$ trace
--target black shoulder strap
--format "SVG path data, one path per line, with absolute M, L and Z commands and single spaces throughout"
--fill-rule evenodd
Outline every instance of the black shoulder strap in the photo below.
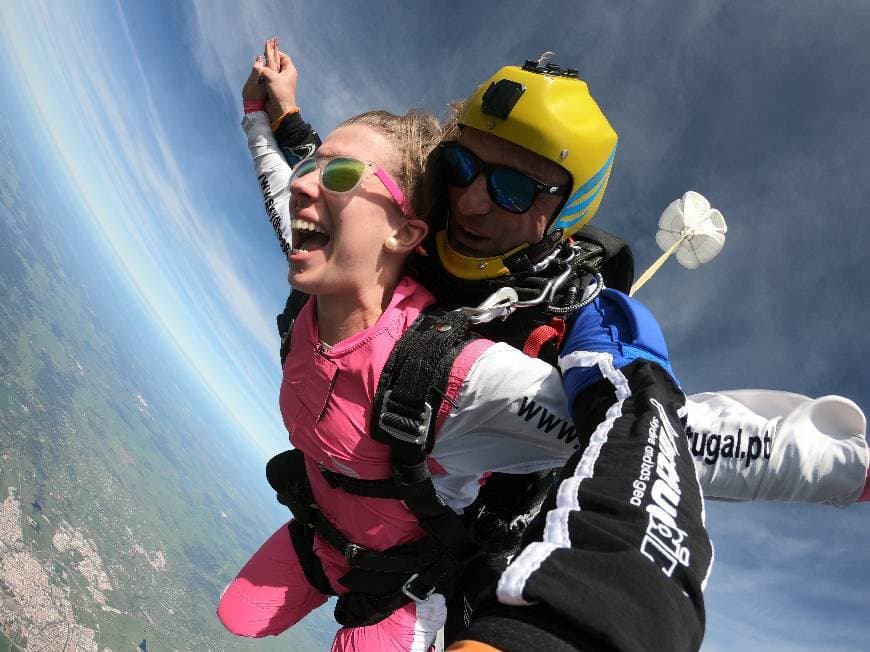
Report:
M 393 482 L 398 486 L 403 502 L 417 518 L 422 529 L 442 546 L 444 551 L 438 561 L 420 574 L 417 582 L 421 588 L 452 584 L 463 567 L 479 554 L 479 548 L 463 525 L 458 514 L 444 504 L 436 492 L 429 471 L 427 459 L 434 444 L 434 432 L 438 413 L 443 401 L 448 400 L 446 391 L 454 361 L 467 344 L 478 336 L 471 333 L 467 314 L 431 306 L 412 325 L 395 346 L 381 374 L 373 405 L 370 429 L 373 439 L 390 445 L 393 467 Z
M 299 313 L 308 299 L 310 295 L 293 289 L 287 300 L 283 312 L 276 317 L 278 332 L 281 339 L 280 350 L 280 358 L 282 366 L 290 349 L 292 328 Z
M 423 445 L 426 454 L 432 449 L 435 423 L 442 401 L 446 396 L 446 389 L 453 362 L 468 342 L 477 337 L 470 330 L 470 323 L 465 313 L 435 306 L 427 309 L 399 339 L 383 369 L 373 404 L 371 432 L 374 439 L 392 445 L 396 440 L 417 446 Z
M 604 259 L 601 264 L 600 270 L 608 287 L 628 293 L 634 279 L 634 264 L 633 253 L 629 245 L 621 239 L 607 232 L 587 224 L 579 232 L 574 235 L 574 239 L 590 241 L 604 248 Z

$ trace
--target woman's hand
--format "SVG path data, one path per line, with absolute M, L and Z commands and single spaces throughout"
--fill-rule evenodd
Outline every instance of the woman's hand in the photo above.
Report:
M 265 61 L 260 70 L 262 83 L 266 90 L 266 111 L 273 122 L 286 113 L 298 111 L 296 103 L 296 89 L 298 73 L 290 57 L 278 49 L 278 39 L 274 37 L 266 41 L 264 48 Z
M 267 102 L 267 92 L 265 87 L 260 81 L 264 65 L 263 60 L 263 56 L 258 56 L 255 60 L 250 74 L 243 86 L 242 91 L 242 96 L 243 102 L 248 103 Z

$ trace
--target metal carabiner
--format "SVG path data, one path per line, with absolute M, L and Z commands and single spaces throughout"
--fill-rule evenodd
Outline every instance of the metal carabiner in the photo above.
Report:
M 476 307 L 463 307 L 456 309 L 467 315 L 471 323 L 475 324 L 486 323 L 498 318 L 504 319 L 514 311 L 519 299 L 517 292 L 512 287 L 501 287 Z
M 559 264 L 564 266 L 565 270 L 558 276 L 547 281 L 539 295 L 532 299 L 520 301 L 519 296 L 515 289 L 508 286 L 500 288 L 476 307 L 464 307 L 456 309 L 467 315 L 470 322 L 474 324 L 487 323 L 497 318 L 505 319 L 517 309 L 522 308 L 532 307 L 553 299 L 556 293 L 572 274 L 572 267 L 570 263 L 577 255 L 580 248 L 576 245 L 569 245 L 565 247 L 560 247 L 533 267 L 532 271 L 540 271 L 547 268 L 555 261 Z M 567 253 L 563 259 L 559 257 L 562 252 Z
M 565 282 L 570 276 L 572 272 L 572 268 L 568 263 L 573 257 L 573 255 L 560 263 L 565 265 L 565 270 L 558 276 L 548 281 L 539 295 L 533 299 L 515 303 L 516 308 L 523 308 L 535 306 L 550 300 L 554 297 L 556 292 Z

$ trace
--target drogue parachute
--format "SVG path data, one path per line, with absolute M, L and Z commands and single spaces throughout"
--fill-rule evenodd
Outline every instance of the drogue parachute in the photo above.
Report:
M 637 280 L 631 288 L 630 295 L 634 295 L 659 269 L 669 257 L 675 254 L 678 262 L 688 269 L 694 269 L 711 260 L 720 252 L 724 245 L 727 228 L 724 218 L 720 211 L 711 207 L 710 202 L 702 195 L 694 191 L 688 191 L 682 197 L 672 202 L 664 211 L 659 220 L 656 242 L 664 252 Z

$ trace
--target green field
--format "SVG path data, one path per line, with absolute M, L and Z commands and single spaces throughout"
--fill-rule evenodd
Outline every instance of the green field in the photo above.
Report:
M 13 644 L 13 642 L 0 631 L 0 652 L 12 652 L 17 649 Z
M 219 594 L 250 553 L 285 518 L 264 486 L 262 464 L 241 442 L 241 438 L 214 401 L 157 332 L 108 262 L 98 255 L 99 247 L 91 234 L 64 222 L 36 218 L 61 213 L 48 197 L 32 198 L 7 159 L 0 173 L 0 365 L 0 502 L 14 486 L 21 509 L 21 539 L 0 553 L 24 552 L 37 562 L 57 594 L 50 600 L 71 606 L 75 624 L 94 630 L 100 649 L 129 649 L 144 638 L 150 649 L 322 649 L 332 626 L 323 611 L 311 616 L 312 633 L 302 626 L 275 640 L 252 642 L 234 638 L 225 632 L 213 613 Z M 84 557 L 93 556 L 110 589 L 94 586 L 98 575 Z M 17 598 L 0 590 L 0 610 Z M 78 542 L 60 551 L 54 538 Z M 10 649 L 12 642 L 1 636 L 0 650 Z M 9 133 L 0 142 L 8 152 Z

